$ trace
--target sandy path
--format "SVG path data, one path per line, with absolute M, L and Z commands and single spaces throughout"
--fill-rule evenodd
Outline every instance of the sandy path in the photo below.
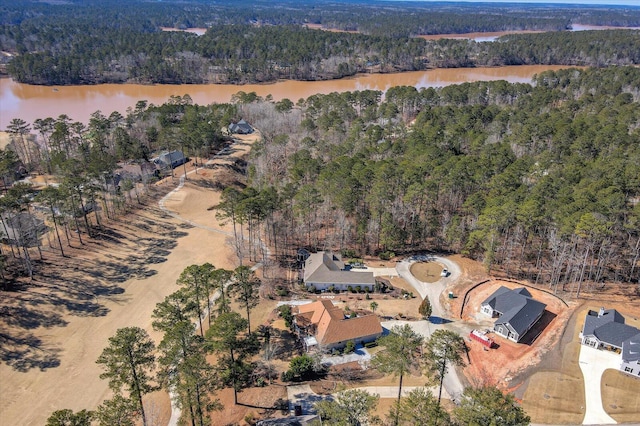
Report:
M 35 330 L 34 335 L 61 348 L 59 367 L 43 371 L 32 369 L 24 373 L 16 371 L 5 364 L 0 365 L 0 425 L 42 425 L 51 412 L 63 408 L 69 408 L 75 411 L 86 408 L 93 409 L 110 395 L 106 381 L 98 379 L 102 371 L 95 362 L 110 337 L 121 327 L 138 326 L 148 330 L 157 342 L 160 338 L 151 328 L 151 314 L 156 304 L 177 289 L 175 282 L 182 270 L 193 263 L 216 262 L 215 253 L 224 242 L 205 237 L 206 231 L 192 228 L 187 236 L 178 240 L 178 245 L 167 257 L 167 261 L 154 266 L 158 274 L 145 280 L 132 279 L 120 285 L 125 290 L 124 297 L 117 301 L 106 299 L 101 302 L 111 312 L 101 317 L 81 317 L 66 315 L 67 326 Z
M 0 364 L 0 425 L 43 425 L 52 411 L 67 408 L 77 411 L 83 409 L 94 409 L 105 399 L 112 396 L 105 381 L 98 378 L 102 370 L 95 362 L 110 337 L 120 328 L 130 326 L 143 327 L 158 343 L 161 336 L 152 330 L 151 315 L 155 305 L 177 289 L 175 282 L 182 270 L 189 265 L 210 262 L 217 267 L 231 268 L 235 266 L 225 243 L 226 235 L 194 226 L 180 227 L 181 222 L 174 218 L 161 216 L 157 210 L 151 209 L 140 213 L 140 217 L 148 224 L 160 223 L 154 231 L 160 233 L 162 226 L 178 227 L 181 233 L 174 248 L 169 251 L 162 262 L 150 266 L 156 273 L 146 278 L 131 278 L 117 284 L 125 292 L 117 297 L 101 297 L 99 302 L 109 312 L 103 316 L 84 316 L 72 315 L 53 304 L 52 308 L 66 325 L 55 327 L 39 327 L 29 330 L 31 334 L 44 342 L 44 346 L 58 351 L 59 366 L 42 370 L 33 367 L 26 372 L 21 372 L 5 363 Z M 197 180 L 212 178 L 213 171 L 208 170 L 191 180 L 192 176 L 176 197 L 169 197 L 164 205 L 189 220 L 220 229 L 214 214 L 206 209 L 216 204 L 217 194 L 205 185 L 197 186 Z M 153 424 L 166 424 L 167 418 L 159 418 L 160 409 L 155 401 L 148 401 Z M 242 144 L 237 155 L 251 148 L 249 144 Z M 115 251 L 105 255 L 114 259 L 119 253 Z M 244 140 L 250 142 L 260 135 L 254 135 Z M 127 236 L 132 237 L 138 236 L 134 230 Z

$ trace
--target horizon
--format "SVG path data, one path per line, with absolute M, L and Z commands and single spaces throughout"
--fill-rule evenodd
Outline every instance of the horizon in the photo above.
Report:
M 620 7 L 620 6 L 640 9 L 640 0 L 483 0 L 479 1 L 475 0 L 384 0 L 383 1 L 396 2 L 435 3 L 493 3 L 516 4 L 524 5 L 529 4 L 541 5 L 545 4 L 557 6 L 569 6 L 573 7 L 578 6 L 591 6 Z

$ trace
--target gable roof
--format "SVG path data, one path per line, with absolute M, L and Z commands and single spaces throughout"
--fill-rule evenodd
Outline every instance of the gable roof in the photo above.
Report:
M 504 286 L 500 286 L 495 292 L 482 302 L 482 305 L 488 304 L 490 306 L 496 311 L 502 314 L 504 314 L 516 305 L 525 305 L 525 298 L 532 298 L 531 294 L 524 287 L 515 289 L 512 290 Z
M 605 310 L 603 307 L 599 312 L 591 310 L 589 310 L 585 318 L 585 321 L 582 332 L 584 336 L 595 335 L 595 330 L 604 325 L 613 322 L 621 324 L 625 323 L 624 317 L 614 309 Z
M 372 272 L 352 272 L 344 270 L 345 265 L 338 256 L 330 252 L 319 252 L 310 254 L 305 262 L 304 275 L 304 281 L 312 283 L 333 284 L 350 284 L 375 285 L 375 279 Z
M 640 361 L 640 333 L 639 333 L 622 342 L 622 361 L 627 362 Z
M 602 342 L 618 347 L 622 347 L 623 340 L 624 341 L 631 338 L 640 332 L 637 328 L 616 322 L 610 322 L 603 325 L 594 330 L 595 337 Z
M 324 300 L 298 306 L 298 313 L 295 318 L 303 317 L 303 320 L 309 321 L 316 326 L 316 339 L 319 344 L 324 345 L 328 345 L 378 334 L 382 334 L 382 327 L 377 316 L 373 315 L 369 315 L 353 318 L 346 318 L 343 311 L 328 300 Z
M 545 304 L 530 298 L 525 298 L 524 304 L 518 304 L 503 314 L 496 322 L 497 325 L 501 323 L 510 325 L 513 330 L 517 332 L 520 337 L 529 330 L 533 324 L 542 314 L 546 308 Z
M 495 324 L 504 324 L 510 326 L 520 337 L 527 332 L 542 314 L 547 305 L 533 299 L 530 292 L 525 288 L 510 289 L 504 286 L 500 286 L 497 290 L 482 303 L 482 305 L 488 305 L 501 314 Z
M 599 341 L 619 348 L 623 348 L 623 360 L 624 358 L 624 343 L 629 342 L 627 346 L 628 351 L 627 356 L 634 358 L 636 351 L 640 344 L 640 329 L 625 324 L 625 319 L 619 312 L 614 309 L 607 309 L 602 308 L 598 311 L 589 310 L 585 317 L 585 321 L 582 332 L 582 336 L 595 336 Z
M 236 123 L 231 123 L 229 126 L 229 130 L 233 133 L 238 133 L 245 134 L 252 133 L 253 129 L 250 124 L 243 119 L 242 119 Z

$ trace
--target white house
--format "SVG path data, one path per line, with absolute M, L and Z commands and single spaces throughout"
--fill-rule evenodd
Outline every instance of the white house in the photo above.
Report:
M 589 310 L 586 316 L 582 331 L 580 334 L 581 344 L 593 347 L 597 349 L 614 351 L 621 354 L 621 363 L 620 370 L 628 374 L 636 376 L 640 376 L 640 329 L 625 324 L 625 319 L 619 312 L 614 309 L 607 310 L 603 307 L 598 311 Z
M 308 288 L 312 286 L 317 290 L 326 290 L 333 286 L 335 289 L 342 290 L 359 287 L 364 290 L 366 288 L 373 292 L 375 285 L 375 279 L 372 272 L 354 272 L 349 270 L 342 261 L 338 255 L 330 252 L 322 251 L 310 254 L 305 261 L 304 274 L 304 281 Z

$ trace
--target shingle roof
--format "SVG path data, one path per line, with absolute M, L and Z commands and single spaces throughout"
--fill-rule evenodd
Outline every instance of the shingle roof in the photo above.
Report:
M 600 327 L 611 322 L 615 322 L 617 323 L 624 324 L 625 320 L 623 316 L 618 312 L 614 309 L 610 309 L 606 310 L 602 309 L 600 315 L 600 312 L 589 310 L 585 318 L 585 321 L 582 332 L 584 336 L 594 335 L 595 330 Z
M 624 341 L 631 338 L 640 332 L 637 328 L 617 322 L 610 322 L 595 329 L 594 332 L 595 337 L 602 342 L 618 347 L 622 347 L 623 340 Z
M 382 327 L 377 316 L 373 315 L 367 315 L 360 317 L 329 321 L 318 328 L 318 333 L 316 337 L 321 345 L 328 345 L 340 342 L 351 340 L 382 333 Z
M 245 121 L 246 120 L 242 119 L 236 123 L 231 123 L 229 126 L 229 130 L 233 133 L 252 133 L 253 129 L 250 124 Z
M 316 324 L 316 338 L 320 345 L 328 345 L 382 333 L 382 327 L 377 316 L 373 315 L 369 315 L 353 318 L 346 318 L 343 311 L 328 300 L 323 300 L 307 304 L 298 306 L 298 314 L 307 321 L 311 312 L 311 323 Z
M 627 362 L 640 361 L 640 331 L 639 333 L 626 340 L 622 342 L 622 361 Z
M 333 253 L 323 251 L 310 254 L 305 263 L 304 276 L 304 281 L 311 283 L 334 284 L 350 284 L 375 285 L 375 279 L 372 272 L 352 272 L 344 270 L 344 263 Z
M 515 306 L 518 305 L 524 306 L 526 297 L 530 299 L 531 295 L 524 287 L 511 290 L 504 286 L 500 286 L 495 292 L 486 299 L 482 304 L 488 304 L 496 311 L 502 314 L 504 314 Z
M 525 333 L 542 314 L 546 308 L 545 304 L 530 298 L 525 298 L 524 305 L 518 304 L 503 314 L 496 322 L 496 324 L 502 323 L 507 324 L 507 323 L 517 332 L 520 337 Z
M 502 315 L 496 322 L 496 324 L 508 324 L 521 337 L 544 312 L 546 305 L 532 298 L 530 292 L 523 287 L 512 290 L 504 286 L 501 286 L 481 304 L 488 304 L 496 311 Z

